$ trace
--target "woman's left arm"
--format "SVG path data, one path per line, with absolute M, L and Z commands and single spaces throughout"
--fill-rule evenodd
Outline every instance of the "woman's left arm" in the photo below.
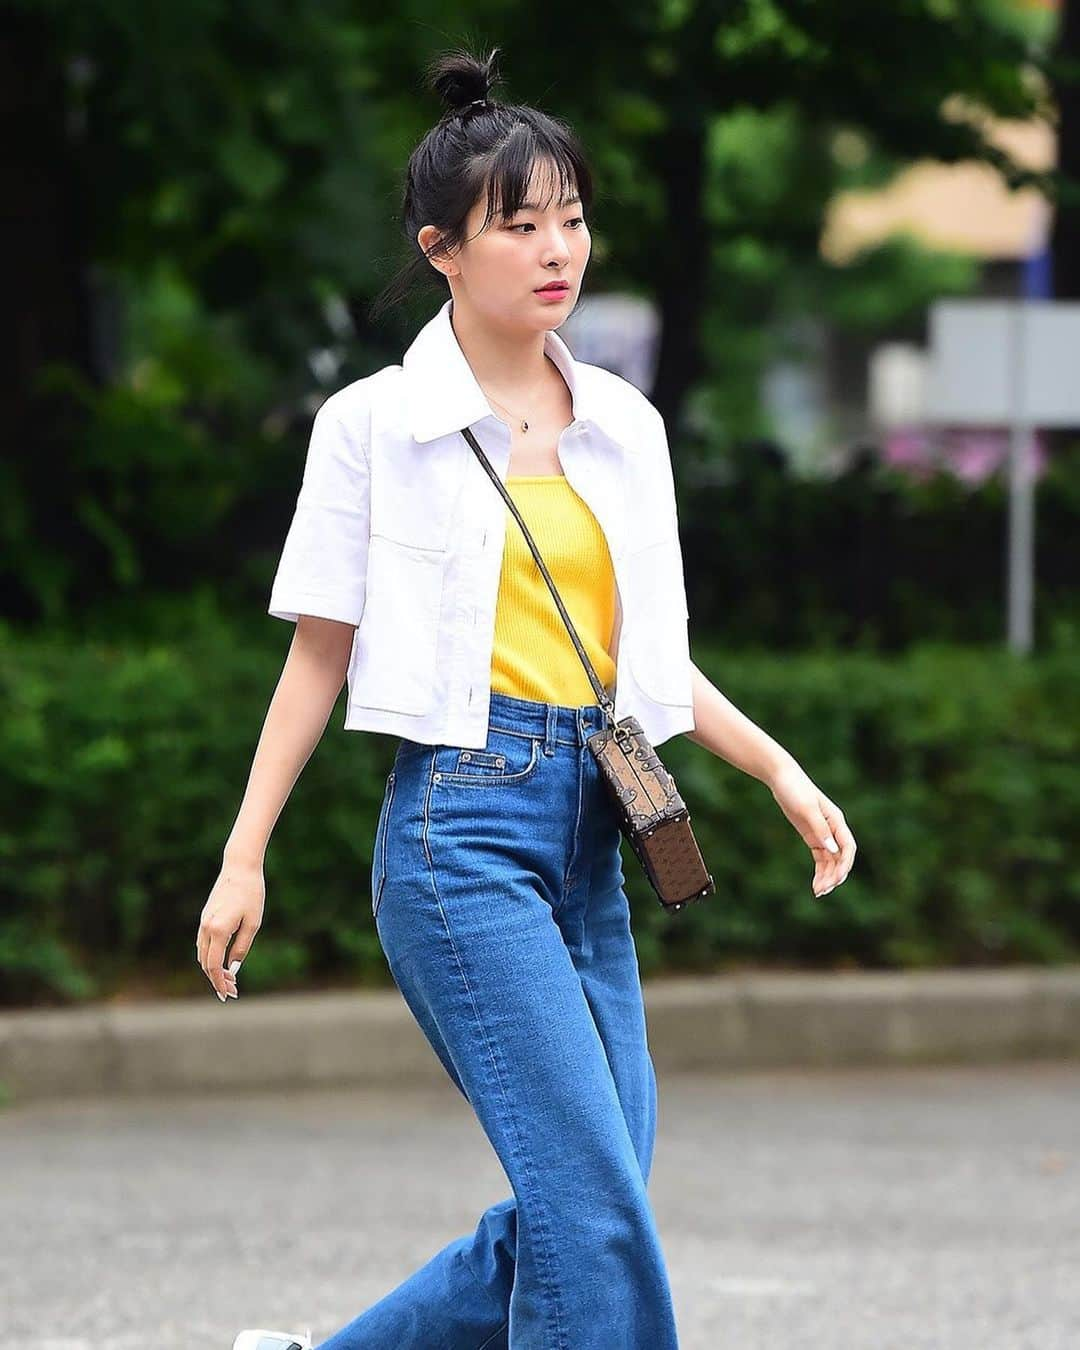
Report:
M 810 849 L 816 865 L 811 886 L 815 896 L 822 897 L 847 878 L 857 847 L 842 811 L 810 779 L 790 753 L 737 708 L 692 662 L 695 729 L 686 733 L 687 738 L 768 785 L 782 811 Z

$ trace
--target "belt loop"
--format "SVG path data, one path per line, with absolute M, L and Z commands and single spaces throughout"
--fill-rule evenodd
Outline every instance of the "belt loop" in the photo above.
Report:
M 597 713 L 602 710 L 590 705 L 580 710 L 578 716 L 579 721 L 580 743 L 584 746 L 591 735 L 595 733 L 601 724 L 601 720 Z
M 584 745 L 589 733 L 588 719 L 585 707 L 582 704 L 576 711 L 575 717 L 577 741 L 578 745 Z
M 553 703 L 548 703 L 546 712 L 544 744 L 544 754 L 549 757 L 555 755 L 557 737 L 558 719 L 558 706 Z

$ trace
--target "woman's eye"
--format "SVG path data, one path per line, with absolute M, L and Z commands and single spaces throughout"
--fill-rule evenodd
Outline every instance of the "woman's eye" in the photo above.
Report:
M 531 222 L 525 222 L 510 227 L 511 230 L 522 230 L 535 228 Z M 584 223 L 584 218 L 578 216 L 567 223 L 578 226 Z

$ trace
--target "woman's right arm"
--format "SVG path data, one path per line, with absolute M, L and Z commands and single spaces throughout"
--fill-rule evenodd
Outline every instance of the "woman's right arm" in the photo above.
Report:
M 219 998 L 237 997 L 235 974 L 224 968 L 225 955 L 231 938 L 230 964 L 244 960 L 261 925 L 265 894 L 263 863 L 271 833 L 297 779 L 322 736 L 346 676 L 354 633 L 353 624 L 301 614 L 260 734 L 240 808 L 224 848 L 221 871 L 203 908 L 196 941 L 198 960 Z

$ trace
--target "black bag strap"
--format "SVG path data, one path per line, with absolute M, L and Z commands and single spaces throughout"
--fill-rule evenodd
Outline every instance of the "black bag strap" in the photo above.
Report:
M 462 429 L 462 434 L 470 445 L 513 513 L 521 528 L 528 544 L 550 590 L 580 658 L 583 663 L 599 704 L 614 725 L 614 704 L 600 680 L 581 642 L 554 583 L 516 504 L 487 458 L 471 430 L 467 427 Z

